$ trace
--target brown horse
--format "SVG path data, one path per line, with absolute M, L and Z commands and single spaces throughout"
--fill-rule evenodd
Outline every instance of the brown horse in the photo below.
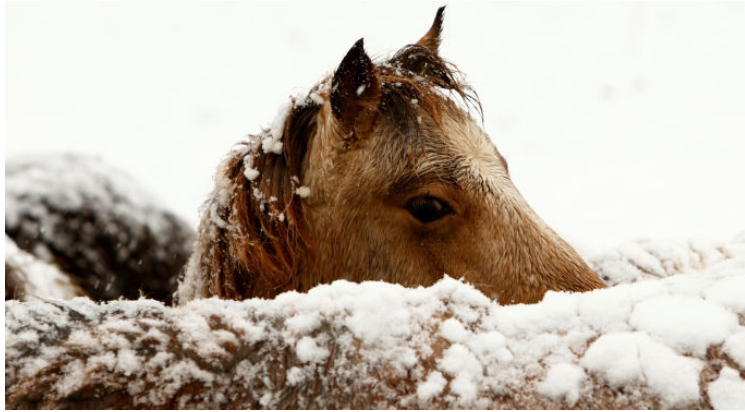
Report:
M 305 97 L 293 99 L 270 128 L 236 146 L 218 168 L 213 193 L 203 207 L 198 241 L 178 290 L 179 302 L 211 296 L 233 299 L 256 297 L 270 298 L 289 290 L 305 291 L 317 285 L 339 279 L 355 281 L 380 280 L 409 286 L 430 285 L 446 275 L 463 278 L 502 304 L 540 301 L 547 290 L 586 291 L 605 286 L 574 250 L 538 217 L 512 184 L 506 162 L 479 124 L 480 106 L 475 94 L 463 81 L 456 67 L 438 56 L 443 15 L 441 7 L 430 30 L 415 44 L 404 47 L 389 59 L 375 64 L 364 51 L 362 38 L 349 50 L 332 77 L 322 80 Z

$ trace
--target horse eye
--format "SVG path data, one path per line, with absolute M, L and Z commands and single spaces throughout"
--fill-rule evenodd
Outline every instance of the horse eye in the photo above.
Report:
M 407 205 L 406 208 L 416 219 L 423 223 L 429 223 L 438 220 L 452 212 L 445 202 L 433 197 L 420 197 L 411 200 Z

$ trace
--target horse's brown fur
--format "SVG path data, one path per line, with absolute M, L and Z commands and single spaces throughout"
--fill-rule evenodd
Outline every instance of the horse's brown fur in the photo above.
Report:
M 278 139 L 268 130 L 237 146 L 218 168 L 214 192 L 204 207 L 198 243 L 178 292 L 180 301 L 212 296 L 234 299 L 271 297 L 288 290 L 303 291 L 334 280 L 384 280 L 409 286 L 430 285 L 446 274 L 464 278 L 502 303 L 538 302 L 547 290 L 585 291 L 605 286 L 576 253 L 536 215 L 511 182 L 506 163 L 472 115 L 481 111 L 478 100 L 453 65 L 438 56 L 443 10 L 439 11 L 432 28 L 417 44 L 406 46 L 385 62 L 374 64 L 364 51 L 361 40 L 354 45 L 333 75 L 315 86 L 304 101 L 293 101 L 282 130 L 282 147 L 261 145 L 262 140 Z M 455 212 L 434 222 L 422 224 L 404 208 L 411 199 L 428 195 L 444 200 Z

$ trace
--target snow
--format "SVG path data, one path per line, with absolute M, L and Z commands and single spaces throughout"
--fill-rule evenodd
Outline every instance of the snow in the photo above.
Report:
M 738 372 L 729 367 L 725 366 L 718 379 L 710 384 L 708 390 L 709 397 L 712 405 L 715 409 L 738 410 L 745 410 L 745 380 L 743 380 Z
M 714 301 L 719 303 L 726 307 L 739 312 L 745 311 L 745 299 L 741 296 L 745 295 L 745 277 L 732 277 L 727 280 L 711 286 L 703 291 L 703 296 L 708 300 Z M 733 290 L 741 292 L 740 295 L 732 293 Z
M 419 385 L 417 389 L 417 395 L 420 400 L 426 401 L 432 398 L 441 394 L 447 384 L 447 381 L 440 372 L 434 372 L 429 374 L 426 380 Z
M 679 355 L 669 348 L 657 342 L 642 332 L 621 332 L 602 336 L 590 346 L 582 359 L 582 366 L 589 371 L 598 374 L 614 388 L 645 384 L 655 394 L 660 397 L 664 408 L 686 405 L 697 399 L 699 394 L 698 377 L 702 366 L 699 361 Z
M 728 355 L 736 362 L 740 365 L 745 365 L 745 331 L 741 331 L 728 337 L 723 346 L 723 349 L 727 355 Z
M 259 171 L 255 169 L 249 168 L 245 168 L 244 172 L 244 176 L 245 176 L 247 180 L 252 181 L 256 179 L 259 175 Z
M 579 398 L 581 383 L 586 379 L 586 375 L 583 369 L 575 365 L 566 363 L 559 363 L 552 366 L 548 371 L 544 380 L 537 385 L 538 392 L 555 400 L 560 401 L 564 400 L 569 407 L 574 406 Z
M 244 158 L 244 175 L 248 181 L 252 181 L 256 179 L 259 175 L 259 171 L 253 168 L 254 162 L 253 164 L 254 157 L 254 153 L 249 153 Z
M 696 269 L 681 267 L 682 273 L 639 280 L 588 293 L 551 292 L 540 304 L 501 306 L 468 284 L 446 277 L 431 287 L 407 288 L 387 283 L 338 281 L 311 289 L 307 294 L 288 292 L 272 300 L 255 299 L 239 302 L 210 299 L 193 301 L 182 307 L 167 308 L 154 301 L 116 301 L 97 305 L 83 298 L 59 303 L 62 310 L 45 301 L 6 304 L 6 367 L 10 382 L 35 373 L 57 358 L 64 349 L 50 344 L 43 336 L 73 327 L 67 344 L 97 355 L 65 364 L 65 371 L 80 381 L 100 365 L 144 382 L 168 379 L 168 383 L 143 389 L 132 386 L 136 398 L 159 401 L 177 393 L 179 387 L 195 380 L 217 386 L 209 394 L 213 408 L 232 396 L 229 388 L 249 384 L 251 376 L 258 378 L 278 362 L 273 357 L 227 361 L 262 342 L 291 351 L 290 359 L 297 359 L 283 373 L 289 385 L 299 389 L 313 384 L 319 366 L 361 384 L 372 374 L 385 373 L 412 382 L 411 396 L 390 395 L 398 407 L 489 407 L 495 394 L 512 397 L 519 393 L 548 407 L 598 407 L 597 389 L 607 385 L 621 402 L 640 407 L 685 408 L 701 403 L 700 375 L 708 360 L 707 349 L 722 344 L 722 352 L 738 365 L 744 365 L 745 329 L 736 318 L 745 315 L 740 305 L 732 305 L 743 292 L 734 288 L 745 275 L 745 253 Z M 736 390 L 744 385 L 736 372 L 724 368 L 707 390 L 713 406 L 741 405 Z M 275 408 L 281 400 L 266 387 L 254 387 L 256 403 Z M 199 362 L 169 355 L 170 336 L 176 336 L 180 349 L 199 357 Z M 91 326 L 76 325 L 70 316 L 73 311 L 83 314 Z M 156 350 L 153 354 L 139 351 L 135 342 L 147 340 Z M 58 393 L 75 393 L 78 383 L 59 383 Z M 648 263 L 663 267 L 676 256 L 668 254 Z M 656 242 L 655 249 L 674 248 L 680 243 Z M 237 369 L 219 372 L 232 361 Z M 25 359 L 29 349 L 38 355 Z M 725 245 L 737 249 L 738 241 Z
M 463 325 L 459 321 L 455 319 L 449 319 L 444 321 L 440 327 L 440 334 L 447 340 L 452 343 L 456 343 L 464 341 L 467 337 L 467 332 Z
M 262 149 L 265 154 L 272 154 L 281 155 L 283 146 L 282 139 L 286 120 L 292 109 L 294 104 L 292 99 L 287 99 L 289 100 L 280 106 L 277 113 L 268 130 L 264 134 L 262 141 Z
M 310 196 L 310 188 L 306 186 L 301 186 L 297 188 L 295 192 L 298 196 L 302 198 L 308 198 L 306 197 Z
M 663 295 L 641 302 L 635 306 L 630 316 L 629 325 L 640 331 L 643 331 L 683 353 L 693 353 L 699 356 L 703 356 L 709 346 L 721 344 L 739 326 L 737 316 L 720 305 L 703 299 L 684 296 L 667 296 Z
M 329 354 L 328 350 L 322 347 L 319 347 L 314 339 L 306 336 L 302 338 L 297 342 L 296 351 L 299 360 L 304 363 L 320 363 L 326 360 Z

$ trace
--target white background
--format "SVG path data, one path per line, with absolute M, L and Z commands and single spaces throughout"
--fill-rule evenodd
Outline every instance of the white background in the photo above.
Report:
M 508 161 L 513 180 L 532 206 L 553 227 L 587 252 L 637 238 L 696 238 L 729 240 L 745 226 L 745 3 L 450 3 L 447 10 L 441 55 L 458 64 L 482 98 L 486 129 Z M 140 178 L 166 205 L 196 225 L 197 209 L 210 189 L 213 170 L 232 144 L 268 124 L 287 95 L 308 87 L 334 69 L 351 45 L 362 36 L 369 54 L 380 57 L 418 39 L 428 29 L 439 3 L 6 3 L 6 159 L 29 152 L 81 152 L 96 155 Z

